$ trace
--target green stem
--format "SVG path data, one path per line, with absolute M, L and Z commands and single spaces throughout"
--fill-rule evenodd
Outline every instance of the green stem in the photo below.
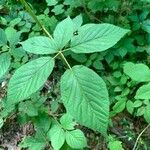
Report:
M 60 50 L 60 55 L 67 65 L 69 69 L 72 69 L 70 65 L 61 51 Z
M 52 58 L 55 59 L 61 52 L 60 51 Z
M 70 50 L 70 48 L 69 48 L 62 50 L 62 52 L 65 52 Z
M 37 18 L 36 16 L 28 4 L 25 0 L 20 0 L 20 1 L 25 8 L 26 10 L 32 17 L 39 26 L 40 28 L 41 26 L 41 28 L 46 35 L 50 38 L 52 38 L 52 36 L 50 34 L 42 24 Z
M 52 58 L 55 59 L 59 54 L 65 62 L 69 69 L 72 69 L 70 65 L 66 59 L 62 52 L 64 51 L 60 51 Z

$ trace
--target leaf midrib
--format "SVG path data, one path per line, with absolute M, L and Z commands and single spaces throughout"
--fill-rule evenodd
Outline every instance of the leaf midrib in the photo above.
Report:
M 91 105 L 89 101 L 90 100 L 85 100 L 88 99 L 85 93 L 84 92 L 83 87 L 82 87 L 78 78 L 74 71 L 72 69 L 72 72 L 76 80 L 81 91 L 81 93 L 83 97 L 84 100 L 87 101 L 87 102 L 90 107 L 89 107 L 92 112 L 94 112 L 93 114 L 94 114 L 97 119 L 97 117 L 95 113 L 95 111 Z M 82 102 L 81 101 L 81 103 L 82 103 Z

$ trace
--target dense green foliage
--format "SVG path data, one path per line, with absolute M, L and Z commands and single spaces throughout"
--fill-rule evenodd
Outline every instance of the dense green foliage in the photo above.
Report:
M 138 134 L 133 132 L 130 128 L 126 128 L 124 133 L 128 142 L 120 139 L 111 129 L 115 127 L 115 118 L 119 117 L 123 126 L 132 122 L 134 123 L 134 119 L 140 119 L 142 124 L 150 123 L 150 71 L 149 67 L 150 41 L 150 0 L 125 0 L 44 0 L 35 2 L 31 0 L 27 3 L 23 0 L 17 2 L 12 0 L 7 1 L 3 0 L 0 3 L 0 83 L 5 84 L 7 93 L 4 97 L 0 98 L 0 128 L 2 128 L 12 114 L 16 114 L 17 121 L 22 125 L 32 122 L 35 130 L 34 135 L 27 136 L 20 142 L 19 147 L 31 150 L 41 150 L 45 148 L 57 150 L 82 149 L 93 149 L 90 146 L 90 141 L 83 129 L 85 126 L 88 130 L 104 137 L 106 149 L 114 150 L 133 149 L 134 146 L 139 149 L 150 149 L 150 143 L 145 139 L 134 145 L 128 145 L 132 140 L 136 141 Z M 130 122 L 128 118 L 132 119 Z

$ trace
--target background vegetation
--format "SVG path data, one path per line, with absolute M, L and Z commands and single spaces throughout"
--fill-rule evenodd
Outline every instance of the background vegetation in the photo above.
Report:
M 82 15 L 83 18 L 83 24 L 90 23 L 109 23 L 124 28 L 129 29 L 130 33 L 126 36 L 113 47 L 101 53 L 87 54 L 78 54 L 66 52 L 65 55 L 71 66 L 78 64 L 82 64 L 92 69 L 100 75 L 105 81 L 109 92 L 110 106 L 110 121 L 108 131 L 109 137 L 107 140 L 100 134 L 82 126 L 74 122 L 67 116 L 63 115 L 65 111 L 60 98 L 59 85 L 60 87 L 60 78 L 66 67 L 61 63 L 59 56 L 55 65 L 55 70 L 47 81 L 42 91 L 39 91 L 32 95 L 31 98 L 25 101 L 21 102 L 15 106 L 5 104 L 7 84 L 11 76 L 15 70 L 30 60 L 37 57 L 39 57 L 25 52 L 19 43 L 31 37 L 44 34 L 42 30 L 32 17 L 25 9 L 23 5 L 19 1 L 1 0 L 0 3 L 0 54 L 8 51 L 11 55 L 11 63 L 8 73 L 0 79 L 1 86 L 0 91 L 0 144 L 2 149 L 6 148 L 17 147 L 28 148 L 30 150 L 52 149 L 51 144 L 44 139 L 44 135 L 49 127 L 49 114 L 45 112 L 51 111 L 53 113 L 54 117 L 61 121 L 63 116 L 64 120 L 71 120 L 71 127 L 82 130 L 87 140 L 87 145 L 85 149 L 100 150 L 110 149 L 111 150 L 131 150 L 136 145 L 137 150 L 150 150 L 150 130 L 148 127 L 148 123 L 150 123 L 150 71 L 148 67 L 150 63 L 150 0 L 35 0 L 28 0 L 28 2 L 40 22 L 45 26 L 48 31 L 52 34 L 57 24 L 68 16 L 74 18 L 77 16 Z M 72 149 L 66 142 L 61 149 L 67 150 Z M 138 139 L 137 144 L 136 141 L 138 136 L 144 128 L 148 129 Z M 56 139 L 56 145 L 60 142 L 59 139 Z M 79 25 L 82 20 L 78 19 L 77 22 Z M 2 58 L 0 56 L 0 68 L 2 61 L 1 63 Z

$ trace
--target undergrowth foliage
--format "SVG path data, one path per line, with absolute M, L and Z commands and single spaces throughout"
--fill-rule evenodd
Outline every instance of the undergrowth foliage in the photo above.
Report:
M 81 0 L 73 1 L 66 0 L 61 4 L 62 1 L 52 0 L 46 0 L 47 7 L 53 7 L 52 11 L 56 16 L 59 15 L 63 18 L 58 23 L 54 16 L 50 18 L 48 17 L 49 9 L 46 9 L 43 15 L 36 16 L 29 5 L 24 0 L 20 0 L 28 12 L 19 12 L 21 18 L 16 18 L 10 22 L 6 30 L 0 29 L 0 45 L 3 49 L 0 52 L 0 82 L 2 82 L 7 78 L 9 79 L 7 91 L 7 96 L 3 98 L 0 107 L 1 111 L 0 118 L 0 127 L 2 127 L 7 119 L 16 109 L 23 114 L 19 116 L 21 124 L 31 121 L 34 125 L 36 132 L 34 136 L 28 136 L 23 139 L 19 146 L 22 148 L 29 148 L 29 150 L 41 150 L 49 146 L 50 141 L 54 150 L 65 149 L 82 149 L 88 147 L 87 140 L 82 130 L 78 126 L 84 126 L 104 136 L 106 140 L 109 140 L 108 148 L 111 150 L 124 150 L 120 141 L 114 140 L 113 136 L 108 136 L 107 130 L 110 123 L 110 118 L 121 112 L 126 108 L 131 115 L 138 116 L 144 116 L 145 120 L 150 124 L 150 82 L 150 71 L 147 65 L 143 63 L 123 62 L 114 59 L 117 55 L 123 59 L 128 53 L 134 55 L 138 51 L 133 43 L 139 44 L 138 48 L 148 53 L 148 49 L 145 49 L 143 37 L 141 37 L 139 29 L 147 33 L 147 41 L 149 41 L 149 19 L 146 19 L 149 13 L 146 9 L 137 16 L 133 13 L 128 12 L 132 4 L 128 3 L 124 3 L 120 6 L 120 2 L 115 0 L 112 7 L 112 0 L 100 1 L 102 2 L 92 0 L 87 3 Z M 59 89 L 60 97 L 60 101 L 52 100 L 51 106 L 51 110 L 45 105 L 46 101 L 50 96 L 48 94 L 45 96 L 39 93 L 44 88 L 47 81 L 55 71 L 58 62 L 64 65 L 65 71 L 60 78 L 60 85 Z M 108 11 L 117 12 L 120 7 L 122 11 L 119 15 L 118 23 L 114 23 L 115 18 L 110 15 L 106 18 L 102 15 L 103 21 L 99 20 L 97 16 L 98 11 L 105 13 Z M 109 69 L 113 70 L 113 74 L 101 77 L 98 72 L 104 71 L 102 63 L 99 61 L 104 60 L 109 64 Z M 58 108 L 58 103 L 62 103 L 65 109 L 62 116 L 54 116 Z M 79 15 L 73 8 L 79 9 L 82 6 L 85 13 Z M 20 38 L 25 32 L 30 32 L 29 38 Z M 121 16 L 123 12 L 130 13 L 127 19 Z M 75 60 L 73 64 L 68 61 L 68 56 Z M 35 33 L 29 31 L 32 23 L 36 24 L 32 28 Z M 87 17 L 91 20 L 96 20 L 96 22 L 83 21 L 83 18 L 88 21 Z M 6 19 L 2 18 L 3 24 L 7 25 Z M 9 71 L 12 73 L 12 77 L 7 77 Z M 19 24 L 18 32 L 14 27 Z M 132 20 L 132 27 L 127 23 Z M 136 92 L 130 90 L 137 88 Z M 124 25 L 119 24 L 124 20 Z M 25 20 L 21 25 L 21 19 Z M 135 40 L 133 35 L 137 35 Z M 116 69 L 122 69 L 122 72 Z M 138 3 L 146 3 L 147 1 Z M 135 6 L 135 10 L 139 8 Z M 64 5 L 68 6 L 65 9 Z M 88 9 L 92 10 L 89 13 Z M 51 26 L 47 22 L 49 21 Z

